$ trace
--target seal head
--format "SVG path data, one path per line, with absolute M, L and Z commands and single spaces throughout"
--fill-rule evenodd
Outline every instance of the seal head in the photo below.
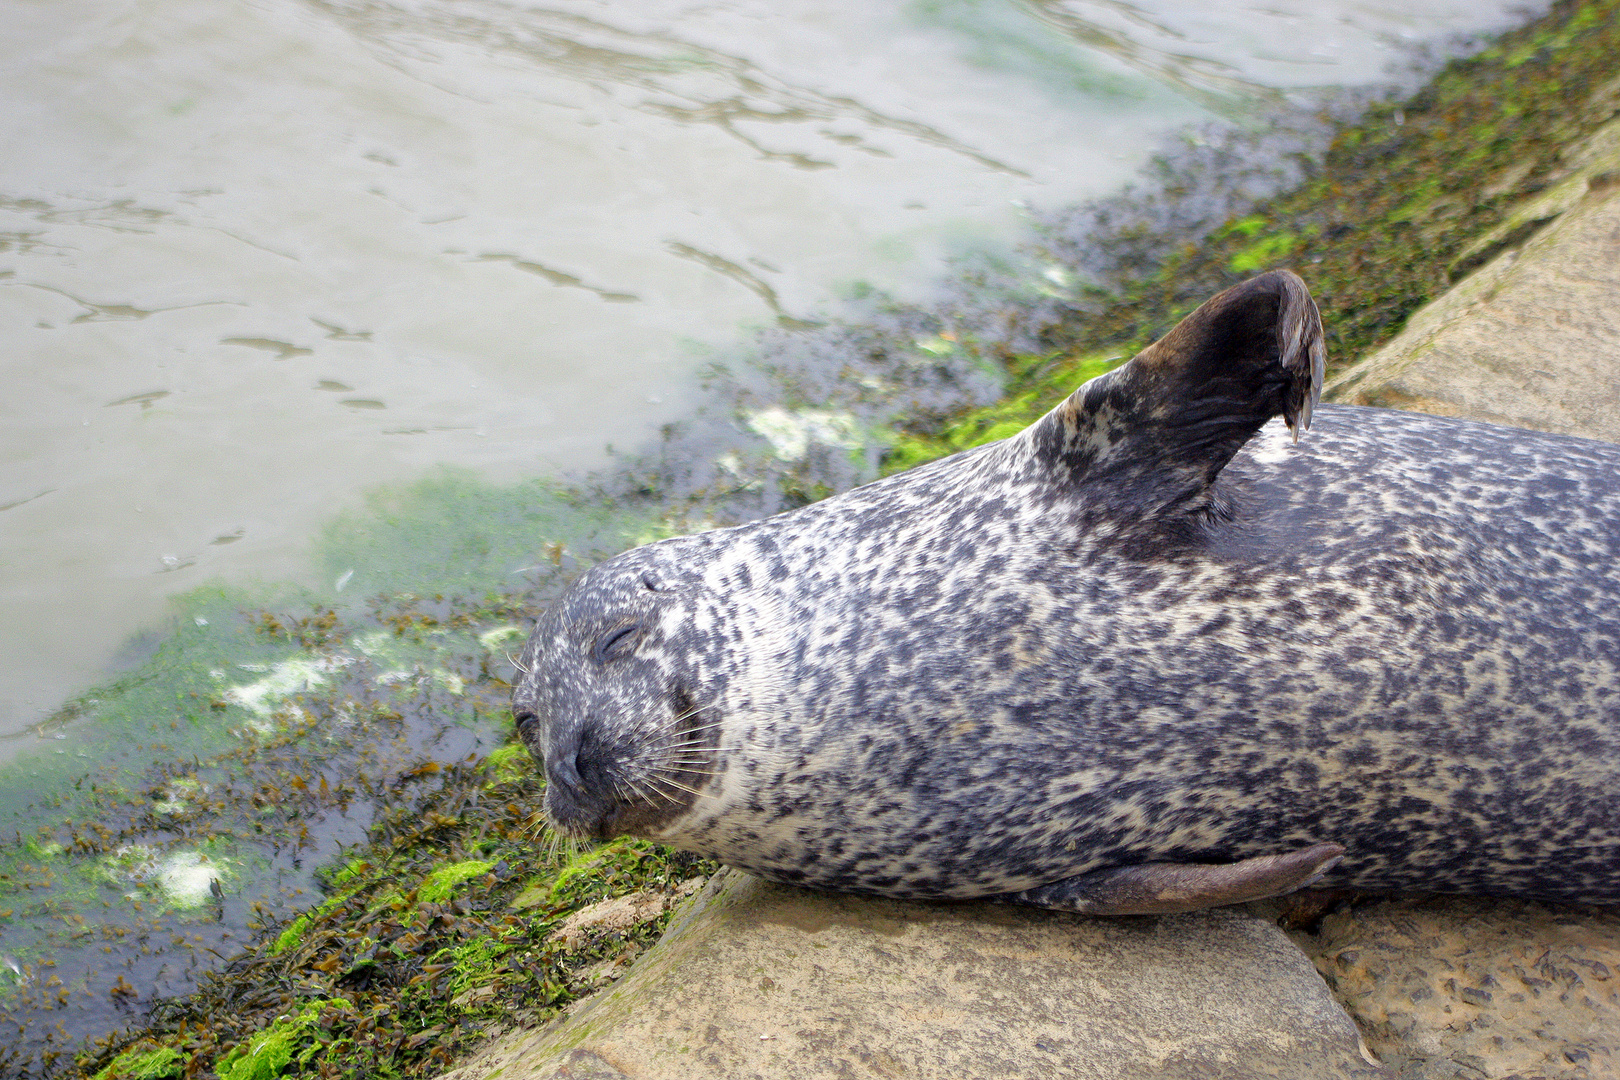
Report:
M 651 830 L 683 812 L 706 780 L 717 728 L 696 702 L 704 667 L 692 646 L 690 628 L 718 617 L 713 602 L 706 604 L 700 578 L 681 569 L 683 549 L 704 547 L 699 539 L 642 547 L 592 569 L 538 622 L 526 655 L 576 659 L 532 670 L 515 691 L 514 706 L 520 734 L 546 771 L 545 813 L 564 835 L 602 838 Z

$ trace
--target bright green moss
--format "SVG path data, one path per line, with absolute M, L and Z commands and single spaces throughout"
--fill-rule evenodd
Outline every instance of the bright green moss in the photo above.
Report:
M 494 867 L 493 863 L 480 860 L 466 860 L 441 867 L 428 875 L 417 889 L 418 900 L 427 903 L 442 903 L 450 899 L 457 886 L 468 880 L 488 873 Z
M 145 1051 L 130 1050 L 121 1055 L 105 1068 L 96 1074 L 95 1080 L 177 1080 L 185 1075 L 186 1056 L 174 1048 L 159 1048 Z

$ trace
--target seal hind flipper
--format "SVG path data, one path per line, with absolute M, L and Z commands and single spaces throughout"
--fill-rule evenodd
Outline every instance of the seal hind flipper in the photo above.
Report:
M 1208 864 L 1160 862 L 1104 869 L 1004 897 L 1008 901 L 1097 915 L 1166 914 L 1232 904 L 1285 894 L 1314 883 L 1341 860 L 1346 849 L 1335 843 L 1323 843 L 1286 854 L 1256 857 L 1229 864 Z
M 1257 277 L 1214 296 L 1126 364 L 1086 383 L 1028 431 L 1035 453 L 1080 481 L 1102 480 L 1125 493 L 1137 513 L 1202 508 L 1215 477 L 1242 445 L 1272 417 L 1282 415 L 1295 437 L 1309 426 L 1324 378 L 1325 350 L 1320 314 L 1301 278 L 1281 269 Z

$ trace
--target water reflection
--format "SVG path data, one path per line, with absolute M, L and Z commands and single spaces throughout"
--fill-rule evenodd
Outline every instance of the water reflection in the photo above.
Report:
M 746 129 L 756 125 L 852 123 L 893 132 L 952 151 L 988 167 L 1026 178 L 1029 174 L 962 143 L 927 124 L 883 114 L 850 97 L 828 95 L 769 73 L 745 58 L 687 40 L 666 29 L 633 30 L 574 13 L 473 0 L 453 8 L 309 0 L 371 45 L 382 60 L 441 89 L 471 96 L 487 91 L 488 83 L 465 80 L 469 68 L 455 66 L 447 46 L 474 46 L 480 59 L 513 62 L 520 68 L 543 72 L 609 94 L 619 105 L 680 123 L 713 125 L 763 158 L 807 169 L 834 168 L 835 162 L 805 150 L 773 149 Z M 893 157 L 892 152 L 868 143 L 860 134 L 817 128 L 816 136 L 881 157 Z M 667 18 L 684 14 L 677 9 L 662 14 Z
M 1281 90 L 1244 78 L 1240 70 L 1222 61 L 1175 50 L 1186 45 L 1187 35 L 1135 5 L 1118 0 L 1072 4 L 1061 0 L 1019 0 L 1019 4 L 1045 25 L 1079 45 L 1103 51 L 1131 67 L 1174 86 L 1189 97 L 1220 114 L 1237 117 L 1243 113 L 1242 105 L 1255 100 L 1276 101 L 1282 97 Z M 1116 28 L 1106 25 L 1110 20 L 1123 24 Z

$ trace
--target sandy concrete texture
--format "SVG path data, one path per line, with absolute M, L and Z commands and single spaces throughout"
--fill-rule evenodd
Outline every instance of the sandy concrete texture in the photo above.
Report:
M 919 904 L 808 892 L 725 871 L 715 878 L 631 972 L 545 1029 L 500 1040 L 454 1073 L 455 1080 L 623 1080 L 888 1078 L 1063 1077 L 1078 1080 L 1208 1080 L 1370 1078 L 1388 1075 L 1365 1058 L 1358 1032 L 1302 952 L 1272 923 L 1235 908 L 1175 916 L 1103 919 L 993 904 Z
M 1620 1076 L 1620 910 L 1477 898 L 1396 899 L 1334 911 L 1323 920 L 1318 933 L 1296 935 L 1341 1000 L 1353 1010 L 1371 1049 L 1404 1080 L 1471 1080 L 1549 1077 L 1612 1080 Z

